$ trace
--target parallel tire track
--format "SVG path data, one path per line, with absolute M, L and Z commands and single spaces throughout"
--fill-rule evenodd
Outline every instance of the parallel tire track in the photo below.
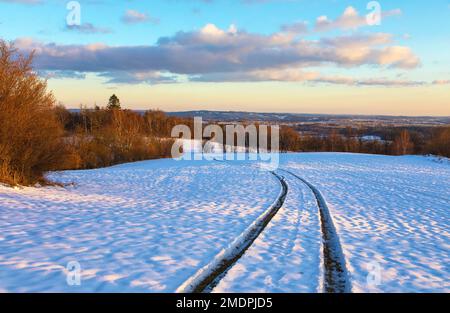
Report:
M 288 187 L 283 177 L 273 172 L 271 172 L 279 181 L 282 187 L 279 195 L 270 208 L 261 215 L 239 236 L 227 248 L 223 250 L 209 263 L 199 270 L 192 276 L 185 281 L 176 291 L 179 293 L 193 293 L 210 292 L 218 283 L 235 263 L 247 250 L 266 227 L 282 206 L 287 195 Z
M 346 265 L 345 259 L 337 232 L 335 227 L 328 207 L 325 200 L 319 190 L 305 179 L 287 170 L 281 169 L 283 171 L 295 177 L 304 183 L 313 193 L 316 199 L 319 208 L 323 241 L 324 273 L 324 283 L 323 290 L 328 293 L 346 293 L 351 292 L 351 284 Z

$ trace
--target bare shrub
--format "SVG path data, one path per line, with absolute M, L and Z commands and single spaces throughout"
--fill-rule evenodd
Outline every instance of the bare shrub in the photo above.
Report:
M 129 110 L 113 109 L 101 109 L 99 108 L 94 110 L 84 109 L 79 113 L 71 114 L 70 121 L 65 125 L 69 125 L 67 137 L 68 144 L 73 147 L 80 159 L 79 165 L 72 168 L 85 169 L 104 167 L 121 163 L 137 161 L 167 157 L 171 156 L 171 148 L 173 140 L 166 138 L 160 138 L 148 132 L 146 123 L 143 116 L 135 112 Z M 75 131 L 70 130 L 72 124 L 77 124 Z
M 396 137 L 393 144 L 393 154 L 398 155 L 404 155 L 412 153 L 413 149 L 414 149 L 414 145 L 411 139 L 409 132 L 406 130 L 402 130 L 399 136 Z
M 450 127 L 447 127 L 443 128 L 437 129 L 433 135 L 433 137 L 427 145 L 426 150 L 427 148 L 427 153 L 448 157 L 450 157 Z
M 67 166 L 66 162 L 71 161 L 70 152 L 62 140 L 63 129 L 55 114 L 54 107 L 55 101 L 53 95 L 47 91 L 47 84 L 34 73 L 31 67 L 32 55 L 27 57 L 19 53 L 12 45 L 0 40 L 0 170 L 0 181 L 11 184 L 32 184 L 39 181 L 44 182 L 45 180 L 43 176 L 46 171 L 59 169 Z

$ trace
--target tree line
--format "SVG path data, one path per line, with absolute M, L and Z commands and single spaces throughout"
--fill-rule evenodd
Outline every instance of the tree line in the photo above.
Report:
M 279 152 L 341 152 L 392 155 L 406 155 L 410 154 L 425 155 L 430 154 L 447 157 L 450 157 L 450 126 L 437 127 L 431 128 L 422 128 L 412 131 L 404 127 L 385 127 L 382 131 L 385 136 L 384 140 L 368 140 L 363 138 L 362 134 L 349 127 L 341 131 L 333 130 L 329 133 L 325 132 L 322 134 L 302 134 L 293 126 L 282 125 L 279 129 Z M 271 134 L 270 127 L 268 127 L 267 136 L 268 149 L 271 150 L 271 143 L 270 138 Z M 244 147 L 250 148 L 249 132 L 246 132 Z M 220 124 L 224 138 L 225 143 L 227 140 L 227 133 L 225 129 L 226 125 Z M 260 131 L 260 126 L 256 122 L 255 127 L 259 139 Z M 245 127 L 251 124 L 247 122 L 240 123 Z M 232 141 L 236 142 L 236 138 L 232 138 Z
M 76 157 L 71 167 L 78 169 L 86 169 L 110 166 L 114 164 L 166 157 L 170 157 L 173 141 L 170 136 L 171 130 L 176 124 L 190 124 L 190 120 L 167 116 L 164 112 L 157 110 L 149 110 L 142 114 L 129 110 L 125 110 L 118 107 L 112 107 L 108 105 L 106 108 L 82 108 L 78 111 L 70 111 L 61 106 L 54 108 L 57 119 L 64 129 L 64 141 L 71 149 L 75 151 Z
M 307 152 L 344 152 L 391 155 L 403 155 L 414 154 L 423 155 L 432 154 L 446 157 L 450 157 L 450 126 L 437 127 L 430 129 L 423 129 L 412 131 L 402 127 L 394 127 L 383 130 L 389 133 L 384 140 L 365 140 L 351 129 L 345 129 L 342 134 L 334 129 L 331 133 L 323 136 L 317 135 L 302 135 L 292 127 L 283 126 L 280 131 L 280 151 Z

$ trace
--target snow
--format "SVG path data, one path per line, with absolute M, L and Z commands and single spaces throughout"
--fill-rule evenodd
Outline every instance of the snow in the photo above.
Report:
M 382 142 L 383 141 L 381 137 L 380 136 L 370 135 L 364 135 L 366 136 L 362 136 L 359 138 L 363 141 L 378 141 Z
M 68 184 L 64 187 L 12 188 L 0 185 L 0 292 L 173 292 L 209 264 L 228 247 L 233 246 L 257 219 L 267 211 L 280 194 L 280 182 L 257 162 L 151 160 L 94 170 L 51 173 L 49 178 Z M 289 189 L 285 204 L 240 259 L 232 266 L 215 288 L 213 292 L 322 292 L 324 271 L 322 251 L 322 234 L 318 208 L 313 192 L 296 177 L 281 170 L 285 169 L 306 180 L 320 191 L 328 205 L 342 247 L 353 292 L 450 292 L 450 163 L 430 157 L 412 156 L 401 157 L 330 153 L 281 154 L 278 173 L 286 178 Z M 72 261 L 80 262 L 82 273 L 80 286 L 71 286 L 66 283 L 67 264 Z
M 245 254 L 227 274 L 213 291 L 218 292 L 317 292 L 321 291 L 323 271 L 321 257 L 321 239 L 320 222 L 315 199 L 311 191 L 297 179 L 288 174 L 283 173 L 288 185 L 288 195 L 283 206 L 266 229 L 258 238 Z M 268 266 L 260 266 L 264 263 Z
M 279 183 L 269 172 L 253 167 L 240 167 L 217 162 L 191 162 L 168 160 L 156 160 L 87 171 L 72 171 L 52 174 L 51 177 L 65 183 L 74 182 L 75 186 L 13 189 L 0 185 L 0 288 L 7 291 L 21 292 L 50 291 L 79 292 L 83 291 L 94 292 L 124 291 L 135 292 L 173 292 L 184 281 L 211 260 L 225 246 L 238 236 L 263 212 L 267 209 L 278 195 L 280 189 Z M 82 271 L 82 286 L 69 286 L 66 282 L 66 265 L 71 261 L 79 261 Z
M 176 291 L 179 293 L 189 293 L 196 292 L 196 288 L 199 286 L 218 270 L 222 264 L 226 264 L 232 261 L 242 253 L 248 245 L 250 245 L 255 238 L 263 229 L 264 221 L 274 214 L 278 209 L 282 203 L 282 199 L 286 192 L 280 187 L 280 192 L 276 199 L 269 208 L 256 218 L 252 224 L 246 229 L 232 242 L 225 248 L 220 251 L 212 260 L 212 261 L 199 270 L 192 276 L 185 281 Z M 280 185 L 282 182 L 280 179 Z
M 321 191 L 331 211 L 345 254 L 354 292 L 450 292 L 450 165 L 441 164 L 432 159 L 419 156 L 407 156 L 401 157 L 366 155 L 323 153 L 325 154 L 303 154 L 289 155 L 282 159 L 282 167 L 287 168 L 306 179 Z

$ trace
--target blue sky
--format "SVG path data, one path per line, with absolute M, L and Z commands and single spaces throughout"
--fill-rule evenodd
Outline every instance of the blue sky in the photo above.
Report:
M 81 26 L 66 27 L 67 1 L 55 0 L 0 0 L 0 38 L 12 41 L 24 52 L 36 49 L 35 69 L 49 80 L 49 85 L 59 101 L 68 106 L 103 104 L 112 92 L 116 92 L 128 108 L 158 107 L 167 110 L 207 109 L 290 112 L 403 114 L 420 115 L 450 115 L 450 0 L 423 1 L 378 1 L 382 11 L 381 25 L 371 26 L 366 24 L 367 1 L 315 0 L 167 0 L 141 1 L 81 0 Z

